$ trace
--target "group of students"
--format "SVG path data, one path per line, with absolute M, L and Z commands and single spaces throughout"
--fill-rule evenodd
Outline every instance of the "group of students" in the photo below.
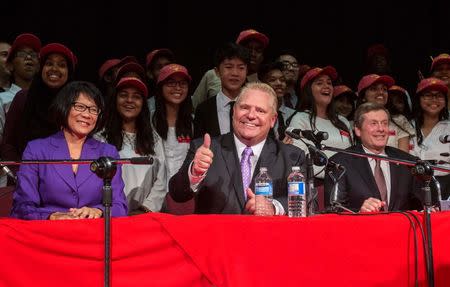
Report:
M 305 142 L 285 136 L 286 127 L 327 132 L 329 136 L 322 144 L 345 149 L 359 142 L 353 133 L 352 115 L 357 107 L 366 102 L 376 103 L 387 108 L 390 113 L 388 145 L 410 153 L 426 160 L 448 161 L 449 146 L 438 141 L 439 134 L 449 134 L 448 109 L 448 83 L 436 78 L 426 78 L 419 83 L 413 101 L 413 119 L 407 114 L 409 94 L 397 85 L 391 76 L 382 74 L 369 74 L 362 77 L 356 92 L 344 85 L 335 85 L 339 75 L 334 67 L 311 67 L 299 63 L 294 53 L 284 50 L 273 60 L 264 62 L 264 52 L 270 39 L 261 32 L 250 29 L 241 32 L 234 43 L 226 43 L 216 51 L 213 70 L 207 71 L 191 98 L 189 92 L 192 80 L 186 67 L 175 63 L 175 55 L 168 49 L 155 49 L 147 55 L 145 68 L 134 57 L 128 56 L 121 59 L 109 59 L 100 67 L 98 88 L 93 84 L 73 80 L 78 58 L 69 48 L 60 43 L 51 43 L 42 47 L 39 39 L 33 34 L 20 34 L 10 48 L 5 64 L 11 73 L 13 80 L 9 88 L 0 94 L 1 106 L 2 144 L 0 153 L 3 160 L 37 159 L 84 159 L 107 155 L 116 158 L 126 158 L 151 155 L 154 159 L 152 166 L 123 165 L 115 177 L 113 216 L 162 210 L 169 188 L 169 179 L 175 176 L 188 158 L 192 138 L 203 138 L 205 134 L 214 137 L 234 132 L 233 114 L 235 101 L 246 84 L 260 81 L 271 87 L 276 98 L 276 119 L 268 131 L 268 136 L 285 144 L 291 144 L 307 152 Z M 95 218 L 102 216 L 100 192 L 99 180 L 87 175 L 87 166 L 73 164 L 71 168 L 48 165 L 25 166 L 18 170 L 13 168 L 19 178 L 14 196 L 13 216 L 31 219 Z M 450 55 L 443 54 L 433 60 L 431 76 L 449 79 Z M 437 173 L 445 197 L 449 195 L 449 175 Z M 321 167 L 315 167 L 316 184 L 322 185 L 325 173 Z M 61 176 L 59 183 L 53 183 L 56 174 Z M 326 155 L 330 157 L 335 153 L 326 151 Z M 54 145 L 54 151 L 44 145 Z M 28 84 L 23 83 L 24 77 L 29 80 Z M 98 153 L 92 153 L 92 145 Z

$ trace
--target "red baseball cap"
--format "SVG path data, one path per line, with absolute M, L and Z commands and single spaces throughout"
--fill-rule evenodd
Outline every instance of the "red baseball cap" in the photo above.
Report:
M 236 44 L 240 44 L 244 41 L 251 40 L 249 39 L 255 40 L 262 43 L 264 47 L 265 48 L 266 48 L 269 42 L 269 38 L 264 34 L 253 29 L 249 29 L 241 32 L 240 33 L 236 41 Z
M 117 74 L 116 79 L 118 79 L 122 78 L 125 74 L 129 72 L 133 72 L 137 74 L 140 78 L 141 79 L 145 79 L 145 71 L 144 69 L 139 63 L 131 61 L 132 62 L 128 62 L 120 66 L 118 70 L 117 69 Z
M 443 53 L 434 58 L 432 62 L 430 71 L 433 71 L 436 66 L 441 64 L 444 63 L 450 64 L 450 55 L 445 53 Z
M 396 85 L 392 85 L 388 90 L 388 92 L 390 92 L 394 91 L 399 92 L 406 95 L 407 93 L 406 89 L 405 89 L 400 86 Z
M 420 81 L 417 87 L 416 93 L 418 94 L 429 90 L 434 90 L 439 91 L 445 94 L 445 96 L 448 92 L 448 88 L 445 82 L 439 79 L 431 77 L 432 78 L 427 78 Z
M 120 59 L 108 59 L 110 60 L 106 60 L 101 66 L 99 70 L 99 77 L 102 78 L 104 78 L 103 77 L 107 71 L 114 67 L 118 64 L 120 63 Z
M 40 50 L 40 60 L 42 61 L 50 54 L 55 53 L 63 55 L 71 64 L 74 71 L 77 64 L 77 58 L 70 49 L 63 45 L 64 44 L 56 43 L 51 43 L 46 45 Z M 41 65 L 43 64 L 42 62 Z
M 329 76 L 333 81 L 337 79 L 338 75 L 336 69 L 331 66 L 327 66 L 323 68 L 317 67 L 311 69 L 306 72 L 301 81 L 300 88 L 303 89 L 306 84 L 313 80 L 320 75 L 324 74 Z
M 345 93 L 349 93 L 355 96 L 355 94 L 352 89 L 345 85 L 338 85 L 333 87 L 333 97 L 336 97 L 340 95 Z
M 376 83 L 382 83 L 386 85 L 388 89 L 389 88 L 395 84 L 395 80 L 391 77 L 387 75 L 380 75 L 382 76 L 375 74 L 368 74 L 370 75 L 363 76 L 359 82 L 358 87 L 358 94 L 363 90 Z
M 172 61 L 174 61 L 175 57 L 174 53 L 170 50 L 166 48 L 159 48 L 161 49 L 157 49 L 153 50 L 147 54 L 146 59 L 146 67 L 148 67 L 156 57 L 157 56 L 164 56 L 171 60 Z
M 180 75 L 188 79 L 190 83 L 192 79 L 188 72 L 188 70 L 184 66 L 177 64 L 170 64 L 165 66 L 161 69 L 157 82 L 157 84 L 161 83 L 169 77 L 175 75 Z
M 122 88 L 126 87 L 130 87 L 130 86 L 135 88 L 141 92 L 146 99 L 148 96 L 148 90 L 144 82 L 143 83 L 140 79 L 133 77 L 124 77 L 120 79 L 116 86 L 116 90 L 120 90 Z
M 24 33 L 19 35 L 18 35 L 14 41 L 8 53 L 7 61 L 11 61 L 11 56 L 14 55 L 15 51 L 22 47 L 27 46 L 31 48 L 36 52 L 39 53 L 42 45 L 40 39 L 36 36 L 34 34 L 28 33 Z

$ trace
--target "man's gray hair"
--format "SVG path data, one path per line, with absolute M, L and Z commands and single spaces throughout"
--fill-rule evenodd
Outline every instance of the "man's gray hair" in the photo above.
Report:
M 364 115 L 370 112 L 374 111 L 378 111 L 382 110 L 385 111 L 388 116 L 389 120 L 390 118 L 390 114 L 388 110 L 382 105 L 377 103 L 369 102 L 368 102 L 361 104 L 356 110 L 354 116 L 354 126 L 360 129 L 362 125 L 364 120 Z

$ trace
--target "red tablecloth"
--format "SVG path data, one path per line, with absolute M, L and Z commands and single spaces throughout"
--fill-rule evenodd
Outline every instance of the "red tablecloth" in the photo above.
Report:
M 157 213 L 131 217 L 113 219 L 112 232 L 112 286 L 312 286 L 414 286 L 414 261 L 413 232 L 406 217 L 396 214 L 370 216 L 324 215 L 302 219 L 292 219 L 285 217 L 270 217 L 207 215 L 176 216 Z M 103 286 L 103 220 L 47 221 L 25 221 L 9 219 L 0 219 L 0 286 Z M 432 214 L 434 261 L 436 286 L 450 286 L 450 212 Z M 419 240 L 419 278 L 421 286 L 426 286 L 425 265 L 422 244 Z

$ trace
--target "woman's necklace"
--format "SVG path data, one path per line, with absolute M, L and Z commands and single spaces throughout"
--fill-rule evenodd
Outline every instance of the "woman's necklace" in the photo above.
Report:
M 135 150 L 136 148 L 136 133 L 132 133 L 124 131 L 123 132 L 123 138 L 124 144 L 131 146 L 132 150 Z

